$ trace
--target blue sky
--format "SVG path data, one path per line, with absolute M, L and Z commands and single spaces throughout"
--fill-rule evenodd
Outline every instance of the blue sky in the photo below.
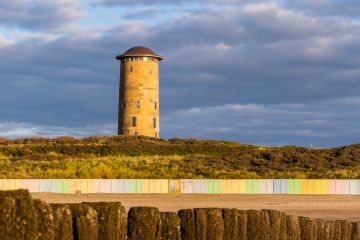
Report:
M 304 146 L 326 147 L 347 145 L 360 142 L 360 2 L 352 0 L 299 0 L 285 1 L 211 0 L 188 0 L 176 1 L 154 0 L 1 0 L 0 8 L 0 136 L 13 138 L 35 136 L 53 137 L 63 135 L 82 137 L 92 135 L 116 135 L 119 62 L 115 61 L 115 56 L 136 45 L 147 46 L 166 58 L 160 64 L 161 135 L 165 138 L 173 137 L 233 140 L 248 143 L 273 146 L 294 144 Z

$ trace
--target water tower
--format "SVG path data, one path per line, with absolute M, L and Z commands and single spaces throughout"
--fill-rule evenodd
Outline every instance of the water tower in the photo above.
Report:
M 118 134 L 137 136 L 138 135 L 160 138 L 159 125 L 159 77 L 158 62 L 162 60 L 163 58 L 155 53 L 150 49 L 142 46 L 138 46 L 129 49 L 115 58 L 121 61 L 120 74 L 119 104 L 118 119 Z

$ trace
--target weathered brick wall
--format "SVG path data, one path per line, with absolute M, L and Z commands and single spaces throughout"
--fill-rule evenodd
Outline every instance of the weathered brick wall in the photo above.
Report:
M 70 204 L 48 204 L 39 200 L 33 200 L 28 192 L 23 190 L 0 192 L 0 240 L 24 239 L 37 240 L 121 240 L 127 239 L 132 240 L 224 240 L 236 239 L 243 240 L 360 240 L 360 222 L 352 222 L 344 220 L 338 220 L 332 221 L 293 216 L 289 216 L 274 210 L 263 210 L 259 211 L 249 210 L 205 208 L 181 210 L 177 213 L 161 212 L 156 208 L 148 207 L 132 207 L 127 215 L 121 203 L 113 202 Z

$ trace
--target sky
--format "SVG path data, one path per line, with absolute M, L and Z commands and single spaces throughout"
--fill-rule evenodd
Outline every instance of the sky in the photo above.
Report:
M 150 48 L 165 58 L 160 63 L 160 132 L 162 138 L 196 138 L 238 141 L 244 143 L 271 146 L 295 145 L 309 147 L 328 147 L 349 145 L 360 141 L 360 2 L 356 0 L 281 0 L 275 1 L 245 0 L 29 0 L 0 0 L 0 136 L 11 138 L 40 136 L 45 137 L 68 136 L 83 137 L 94 135 L 115 135 L 117 131 L 117 112 L 119 77 L 119 63 L 114 57 L 134 46 L 142 45 Z

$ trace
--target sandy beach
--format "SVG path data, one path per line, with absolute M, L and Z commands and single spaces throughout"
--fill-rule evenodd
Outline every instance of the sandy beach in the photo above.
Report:
M 338 195 L 218 195 L 196 194 L 100 194 L 68 194 L 46 193 L 32 193 L 32 197 L 41 199 L 49 203 L 72 203 L 89 202 L 112 201 L 120 201 L 127 210 L 131 207 L 136 206 L 150 206 L 159 208 L 162 211 L 168 211 L 175 212 L 181 209 L 211 207 L 226 208 L 249 209 L 275 209 L 293 215 L 305 216 L 313 218 L 334 219 L 360 220 L 360 196 Z

